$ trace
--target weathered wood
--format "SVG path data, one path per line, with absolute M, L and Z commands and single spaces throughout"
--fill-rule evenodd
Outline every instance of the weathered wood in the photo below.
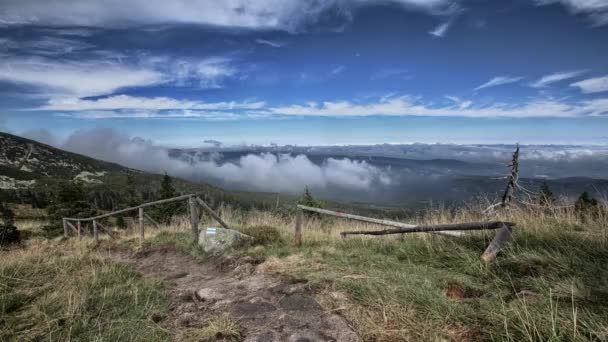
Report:
M 362 216 L 344 213 L 323 209 L 305 206 L 303 205 L 298 205 L 297 208 L 304 210 L 343 218 L 370 223 L 387 226 L 399 228 L 410 228 L 417 227 L 416 225 L 387 220 L 371 218 Z M 455 231 L 429 231 L 432 233 L 455 236 L 459 236 L 463 233 Z
M 68 230 L 67 221 L 66 219 L 62 219 L 64 233 L 64 237 L 67 238 L 69 234 Z
M 293 243 L 296 246 L 301 246 L 302 242 L 302 234 L 303 214 L 303 210 L 298 210 L 297 212 L 295 224 L 294 238 Z
M 144 216 L 147 221 L 148 219 L 148 222 L 152 223 L 156 228 L 160 228 L 160 224 L 152 218 L 147 214 L 144 211 Z
M 494 238 L 489 245 L 482 255 L 482 259 L 487 263 L 492 262 L 505 245 L 510 239 L 512 235 L 512 229 L 510 225 L 504 224 L 496 234 Z
M 451 231 L 455 230 L 459 231 L 464 230 L 476 230 L 499 229 L 506 225 L 510 227 L 515 225 L 514 223 L 497 221 L 491 221 L 489 222 L 478 222 L 455 224 L 424 225 L 417 226 L 375 231 L 349 231 L 339 233 L 343 236 L 348 235 L 379 235 L 398 234 L 422 232 L 443 231 Z
M 227 229 L 230 229 L 228 225 L 208 206 L 205 202 L 198 197 L 195 197 L 199 205 L 210 215 L 223 227 Z
M 97 243 L 99 241 L 98 232 L 98 224 L 96 220 L 94 220 L 92 221 L 93 225 L 93 229 L 94 241 Z
M 189 207 L 190 208 L 191 224 L 193 243 L 198 243 L 199 227 L 198 214 L 197 205 L 195 200 L 194 197 L 190 197 L 188 201 Z
M 77 222 L 77 233 L 79 238 L 83 237 L 81 235 L 81 222 L 79 219 Z
M 67 220 L 65 220 L 65 221 L 69 228 L 70 227 L 77 235 L 78 231 L 77 228 L 70 222 Z
M 142 244 L 143 246 L 144 240 L 144 211 L 143 207 L 140 207 L 139 210 L 139 229 L 140 227 L 139 236 L 140 244 Z
M 118 214 L 139 209 L 139 208 L 143 208 L 155 205 L 168 203 L 183 200 L 196 195 L 190 194 L 188 195 L 182 195 L 177 197 L 150 202 L 142 204 L 138 206 L 131 207 L 119 210 L 89 218 L 65 218 L 66 220 L 77 221 L 90 221 L 97 220 L 108 217 Z
M 116 236 L 114 236 L 115 232 L 110 229 L 106 227 L 98 221 L 95 221 L 98 223 L 96 223 L 98 227 L 99 228 L 107 233 L 112 239 L 116 239 Z

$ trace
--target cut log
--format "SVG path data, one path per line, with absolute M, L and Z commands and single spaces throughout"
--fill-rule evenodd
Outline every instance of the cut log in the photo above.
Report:
M 488 222 L 478 222 L 455 224 L 422 225 L 417 226 L 383 230 L 377 231 L 349 231 L 339 233 L 343 236 L 348 235 L 379 235 L 398 234 L 422 232 L 447 231 L 477 230 L 498 229 L 506 225 L 510 227 L 515 225 L 514 223 L 497 221 L 492 221 Z

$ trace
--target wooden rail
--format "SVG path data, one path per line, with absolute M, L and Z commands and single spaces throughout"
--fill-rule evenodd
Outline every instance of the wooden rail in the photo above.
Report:
M 441 233 L 445 234 L 454 233 L 462 234 L 462 231 L 471 230 L 499 230 L 490 244 L 484 252 L 481 258 L 487 263 L 493 261 L 502 248 L 511 237 L 512 233 L 512 227 L 516 225 L 511 222 L 494 221 L 486 222 L 479 222 L 452 224 L 424 225 L 416 225 L 367 217 L 300 205 L 297 205 L 298 211 L 296 218 L 294 237 L 294 244 L 299 247 L 302 242 L 303 211 L 308 211 L 338 217 L 387 226 L 396 228 L 374 231 L 348 231 L 339 233 L 344 239 L 348 235 L 377 235 L 400 234 L 421 232 L 434 233 Z
M 99 234 L 99 228 L 101 228 L 113 237 L 111 230 L 104 227 L 98 222 L 98 220 L 131 211 L 138 210 L 139 239 L 140 243 L 143 244 L 145 237 L 145 219 L 158 227 L 158 223 L 144 212 L 144 208 L 157 205 L 179 201 L 187 200 L 191 217 L 192 235 L 193 242 L 198 242 L 198 236 L 199 232 L 198 225 L 198 212 L 197 207 L 201 207 L 225 228 L 229 230 L 229 227 L 208 205 L 195 194 L 188 194 L 175 197 L 146 203 L 136 206 L 118 210 L 89 218 L 63 218 L 64 237 L 69 237 L 69 227 L 81 238 L 82 232 L 81 226 L 82 222 L 87 222 L 92 221 L 93 233 L 94 239 L 97 243 Z M 71 223 L 76 221 L 76 227 Z
M 340 212 L 317 208 L 301 205 L 297 205 L 297 208 L 303 210 L 338 217 L 359 221 L 381 225 L 399 228 L 412 228 L 417 227 L 417 225 L 409 224 L 393 221 L 373 218 L 350 214 Z M 463 233 L 455 231 L 450 231 L 446 230 L 438 230 L 428 231 L 430 232 L 438 234 L 456 236 L 461 236 Z

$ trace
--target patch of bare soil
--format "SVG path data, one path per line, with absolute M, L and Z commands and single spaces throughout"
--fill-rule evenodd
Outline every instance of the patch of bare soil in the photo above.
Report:
M 324 310 L 319 304 L 305 284 L 289 284 L 271 275 L 254 272 L 258 261 L 250 258 L 235 260 L 218 259 L 213 262 L 200 263 L 190 256 L 183 254 L 171 247 L 166 246 L 151 249 L 137 253 L 132 253 L 121 250 L 108 251 L 106 256 L 118 261 L 133 264 L 143 275 L 161 278 L 167 282 L 171 297 L 172 307 L 170 314 L 166 317 L 151 317 L 177 336 L 181 330 L 193 327 L 202 327 L 206 318 L 228 312 L 241 325 L 244 341 L 296 341 L 300 342 L 313 341 L 359 341 L 360 339 L 341 316 Z

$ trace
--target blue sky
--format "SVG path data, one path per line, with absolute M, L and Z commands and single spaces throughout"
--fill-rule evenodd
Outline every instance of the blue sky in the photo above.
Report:
M 7 0 L 0 3 L 0 130 L 24 134 L 45 129 L 61 139 L 80 129 L 111 127 L 170 146 L 197 146 L 209 138 L 229 144 L 287 144 L 310 145 L 397 143 L 499 143 L 608 144 L 608 0 L 519 0 L 505 1 L 427 0 L 347 0 L 172 1 L 148 0 L 88 2 L 77 0 Z

